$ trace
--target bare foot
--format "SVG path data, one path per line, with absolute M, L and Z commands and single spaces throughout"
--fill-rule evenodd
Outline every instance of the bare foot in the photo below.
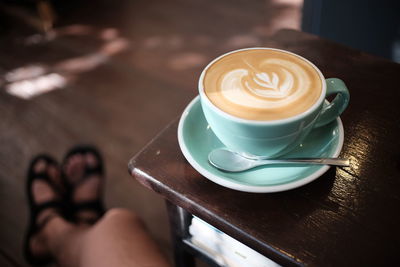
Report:
M 62 206 L 63 198 L 66 192 L 61 177 L 61 172 L 56 162 L 46 157 L 42 156 L 35 161 L 31 167 L 28 189 L 29 198 L 33 207 L 32 214 L 34 221 L 30 223 L 34 225 L 30 227 L 31 235 L 28 236 L 27 253 L 28 260 L 50 259 L 49 248 L 44 233 L 50 222 L 55 218 L 61 216 L 62 210 L 60 210 Z
M 103 172 L 101 158 L 97 152 L 87 148 L 81 148 L 71 153 L 66 158 L 63 167 L 65 178 L 71 189 L 71 195 L 70 200 L 75 211 L 74 217 L 78 223 L 86 223 L 93 224 L 103 215 L 104 211 L 101 200 L 103 185 Z

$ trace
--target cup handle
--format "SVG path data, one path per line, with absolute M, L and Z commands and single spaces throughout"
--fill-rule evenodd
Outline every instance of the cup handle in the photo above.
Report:
M 346 86 L 342 80 L 335 78 L 326 79 L 327 90 L 326 97 L 333 94 L 337 94 L 331 103 L 327 105 L 324 105 L 321 111 L 314 127 L 320 127 L 325 125 L 329 123 L 338 117 L 346 108 L 348 104 L 350 99 L 350 95 L 348 90 Z

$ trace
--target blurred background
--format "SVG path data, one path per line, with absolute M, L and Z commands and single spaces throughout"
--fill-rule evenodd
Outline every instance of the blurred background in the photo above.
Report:
M 107 207 L 126 207 L 135 211 L 144 219 L 152 235 L 172 262 L 172 256 L 167 218 L 163 199 L 138 184 L 127 172 L 127 162 L 172 120 L 178 117 L 186 105 L 197 93 L 197 79 L 203 67 L 214 58 L 228 51 L 245 47 L 261 46 L 284 29 L 302 30 L 336 41 L 345 45 L 395 61 L 400 61 L 399 24 L 399 1 L 382 1 L 263 0 L 174 0 L 96 1 L 80 0 L 9 0 L 0 2 L 0 266 L 27 266 L 22 257 L 22 243 L 27 221 L 25 190 L 26 171 L 31 158 L 40 152 L 48 153 L 61 160 L 67 149 L 77 144 L 94 144 L 103 152 L 106 164 L 107 181 L 105 195 Z

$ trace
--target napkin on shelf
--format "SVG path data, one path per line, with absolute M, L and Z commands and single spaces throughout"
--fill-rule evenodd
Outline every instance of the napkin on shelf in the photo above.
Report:
M 189 228 L 189 232 L 191 235 L 191 242 L 211 255 L 217 263 L 218 262 L 221 266 L 232 267 L 252 266 L 255 267 L 274 267 L 281 266 L 252 249 L 229 236 L 207 223 L 197 217 L 193 216 L 191 224 Z

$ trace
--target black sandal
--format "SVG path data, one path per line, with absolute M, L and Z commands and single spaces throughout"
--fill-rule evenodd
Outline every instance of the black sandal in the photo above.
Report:
M 101 197 L 88 201 L 73 202 L 73 196 L 76 189 L 78 187 L 85 181 L 93 175 L 97 175 L 100 179 L 104 179 L 104 170 L 102 158 L 100 154 L 97 149 L 91 146 L 77 146 L 72 149 L 68 152 L 64 158 L 62 167 L 62 171 L 64 182 L 67 186 L 68 190 L 69 201 L 72 211 L 74 222 L 79 223 L 83 223 L 81 222 L 92 224 L 96 222 L 105 212 L 104 206 Z M 95 158 L 97 162 L 96 166 L 92 167 L 85 165 L 84 173 L 80 180 L 73 183 L 69 179 L 66 174 L 65 167 L 68 162 L 70 158 L 76 155 L 86 155 L 91 153 Z M 89 211 L 94 212 L 98 217 L 94 219 L 86 219 L 78 218 L 77 214 L 82 211 Z
M 24 255 L 28 263 L 32 265 L 39 266 L 47 265 L 54 261 L 50 255 L 46 256 L 37 256 L 33 255 L 30 246 L 30 241 L 33 236 L 41 231 L 46 224 L 55 216 L 61 216 L 66 219 L 68 218 L 68 209 L 62 199 L 52 200 L 37 204 L 34 198 L 32 188 L 34 181 L 41 180 L 47 183 L 51 189 L 63 198 L 63 194 L 58 186 L 52 181 L 47 172 L 49 165 L 58 166 L 55 160 L 46 155 L 39 155 L 31 161 L 28 171 L 28 177 L 26 191 L 27 189 L 28 202 L 30 215 L 30 219 L 24 243 Z M 53 212 L 48 215 L 38 224 L 37 222 L 38 216 L 46 209 L 53 209 L 58 212 Z M 41 160 L 45 161 L 47 167 L 43 171 L 36 173 L 35 170 L 35 165 Z

